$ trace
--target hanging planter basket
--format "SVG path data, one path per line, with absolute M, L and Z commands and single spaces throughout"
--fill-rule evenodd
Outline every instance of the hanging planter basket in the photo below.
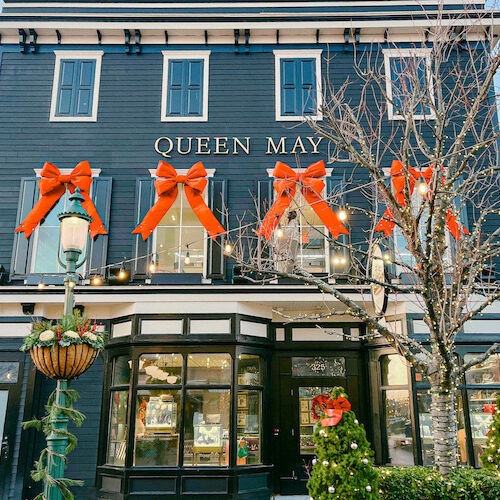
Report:
M 48 377 L 57 380 L 70 380 L 80 376 L 92 365 L 100 350 L 90 346 L 90 345 L 84 343 L 80 344 L 65 346 L 56 345 L 44 347 L 34 346 L 30 349 L 31 357 L 36 367 Z

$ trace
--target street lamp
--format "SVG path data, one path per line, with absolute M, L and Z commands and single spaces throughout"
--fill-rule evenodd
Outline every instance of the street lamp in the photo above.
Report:
M 74 288 L 77 280 L 76 272 L 86 261 L 88 253 L 87 241 L 89 226 L 92 219 L 82 206 L 83 197 L 78 187 L 69 198 L 69 204 L 66 210 L 59 214 L 60 228 L 58 251 L 58 261 L 65 270 L 65 288 L 64 315 L 73 313 L 74 301 Z M 49 475 L 56 479 L 63 479 L 66 465 L 66 450 L 68 445 L 67 428 L 69 418 L 61 412 L 57 412 L 52 421 L 54 430 L 47 438 L 47 447 L 49 451 L 47 462 L 47 470 Z M 59 407 L 66 407 L 66 392 L 68 388 L 68 380 L 57 380 L 56 403 Z M 49 500 L 62 500 L 62 494 L 57 485 L 50 485 L 46 482 L 44 488 L 44 496 Z M 64 254 L 64 262 L 60 255 Z

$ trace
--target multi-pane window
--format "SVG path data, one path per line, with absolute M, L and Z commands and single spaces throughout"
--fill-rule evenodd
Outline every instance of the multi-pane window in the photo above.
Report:
M 98 99 L 102 51 L 86 52 L 55 51 L 56 56 L 52 98 L 50 118 L 51 121 L 97 121 L 97 116 Z
M 208 111 L 209 51 L 184 52 L 170 51 L 163 51 L 164 59 L 163 87 L 161 109 L 161 121 L 208 121 Z
M 276 250 L 275 255 L 278 271 L 291 272 L 295 264 L 312 273 L 321 273 L 328 272 L 327 241 L 325 234 L 326 230 L 322 222 L 305 199 L 298 188 L 296 193 L 288 208 L 282 217 L 279 225 L 274 233 Z
M 390 49 L 384 51 L 386 83 L 386 91 L 388 99 L 388 111 L 389 119 L 402 119 L 410 113 L 417 119 L 435 118 L 432 106 L 434 100 L 433 89 L 433 84 L 431 76 L 431 66 L 430 49 Z
M 410 408 L 410 399 L 408 387 L 408 369 L 406 361 L 400 356 L 396 354 L 383 355 L 380 359 L 382 401 L 384 413 L 384 430 L 386 434 L 385 445 L 386 462 L 395 465 L 414 465 L 412 426 Z
M 287 120 L 295 120 L 306 117 L 321 118 L 320 108 L 321 102 L 321 67 L 320 60 L 321 50 L 299 51 L 275 50 L 276 94 L 276 120 L 280 121 Z
M 166 273 L 204 273 L 205 249 L 206 249 L 204 228 L 188 203 L 184 190 L 184 186 L 179 183 L 177 199 L 159 223 L 155 232 L 154 244 L 157 257 L 157 272 Z

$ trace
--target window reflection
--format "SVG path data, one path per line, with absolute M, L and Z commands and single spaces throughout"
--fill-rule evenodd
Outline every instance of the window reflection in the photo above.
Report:
M 238 361 L 238 385 L 259 385 L 262 383 L 261 379 L 260 356 L 256 355 L 246 354 L 240 354 Z
M 177 466 L 178 460 L 180 405 L 180 396 L 178 390 L 140 390 L 137 395 L 135 429 L 135 443 L 134 464 L 138 466 Z
M 479 384 L 483 385 L 494 384 L 500 384 L 500 354 L 493 354 L 484 362 L 469 369 L 466 373 L 466 384 Z M 467 363 L 474 359 L 482 353 L 469 353 L 464 356 L 464 363 Z
M 112 385 L 127 385 L 130 383 L 131 365 L 131 360 L 126 356 L 121 356 L 114 358 L 113 372 L 112 381 Z
M 396 465 L 414 465 L 413 451 L 412 428 L 410 413 L 409 395 L 408 390 L 386 390 L 384 393 L 384 400 L 386 421 L 387 443 L 389 459 L 389 463 Z
M 230 390 L 222 389 L 207 389 L 205 390 L 186 390 L 184 425 L 184 466 L 229 466 L 229 426 L 230 404 Z
M 237 404 L 238 408 L 237 419 L 237 465 L 261 464 L 261 391 L 247 391 L 239 390 L 237 396 Z
M 389 355 L 385 355 L 381 357 L 382 386 L 389 385 L 408 385 L 408 379 L 407 362 L 403 357 L 396 354 Z
M 192 354 L 188 356 L 187 371 L 187 381 L 191 384 L 231 384 L 231 355 L 223 353 L 207 353 L 205 354 Z
M 109 426 L 108 448 L 107 455 L 107 463 L 112 465 L 125 466 L 126 443 L 128 432 L 127 425 L 128 391 L 115 391 L 111 393 L 111 406 Z
M 144 354 L 139 357 L 139 365 L 138 384 L 180 384 L 181 380 L 183 359 L 181 354 L 175 353 L 167 353 L 163 354 Z

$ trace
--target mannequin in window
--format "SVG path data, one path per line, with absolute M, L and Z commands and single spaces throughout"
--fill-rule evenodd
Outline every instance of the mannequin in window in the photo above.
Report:
M 287 223 L 283 230 L 283 236 L 278 242 L 278 269 L 284 272 L 291 273 L 295 265 L 299 246 L 300 233 L 299 220 L 297 216 L 297 212 L 294 210 L 290 210 L 287 215 Z

